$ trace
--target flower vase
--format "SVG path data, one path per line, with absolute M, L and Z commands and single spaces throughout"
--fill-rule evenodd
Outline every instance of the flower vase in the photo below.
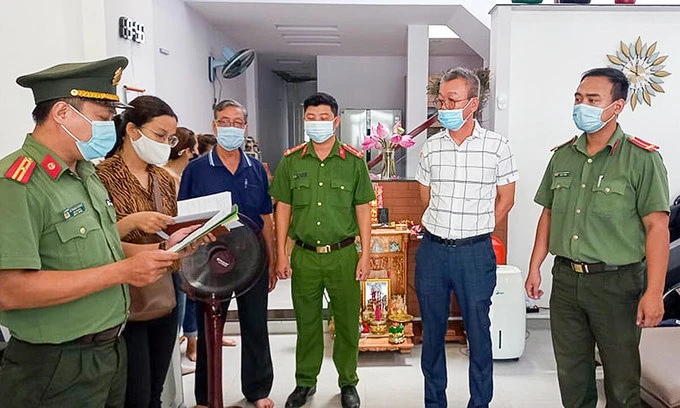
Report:
M 396 178 L 396 165 L 394 157 L 394 149 L 385 149 L 383 152 L 383 162 L 384 166 L 382 172 L 382 179 L 391 179 Z

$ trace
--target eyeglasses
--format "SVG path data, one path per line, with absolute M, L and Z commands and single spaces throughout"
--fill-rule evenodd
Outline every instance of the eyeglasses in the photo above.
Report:
M 244 121 L 237 119 L 238 120 L 231 121 L 230 119 L 222 118 L 223 119 L 216 120 L 216 124 L 220 127 L 230 127 L 243 128 L 247 125 Z
M 455 109 L 457 105 L 460 106 L 459 104 L 462 102 L 468 101 L 473 98 L 469 98 L 457 100 L 448 99 L 444 100 L 440 98 L 438 98 L 434 100 L 434 104 L 437 109 Z
M 159 142 L 167 144 L 172 148 L 173 148 L 178 144 L 179 140 L 176 135 L 164 135 L 147 127 L 142 127 L 139 129 L 147 129 L 152 132 L 155 139 Z

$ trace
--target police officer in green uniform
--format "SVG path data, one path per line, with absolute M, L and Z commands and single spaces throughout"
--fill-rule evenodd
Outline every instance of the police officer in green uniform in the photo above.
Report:
M 575 94 L 574 121 L 583 134 L 556 148 L 534 200 L 544 208 L 539 220 L 526 286 L 528 296 L 536 300 L 542 295 L 540 267 L 548 252 L 555 254 L 550 310 L 551 328 L 562 402 L 566 408 L 594 408 L 597 403 L 594 352 L 597 345 L 603 366 L 607 407 L 640 407 L 640 359 L 638 349 L 641 328 L 657 326 L 663 315 L 662 296 L 669 254 L 668 233 L 669 190 L 666 170 L 656 146 L 625 134 L 616 121 L 625 106 L 629 83 L 623 72 L 609 68 L 598 68 L 585 73 Z
M 328 94 L 316 93 L 304 101 L 304 121 L 305 133 L 312 141 L 287 150 L 277 169 L 269 192 L 276 200 L 277 274 L 280 279 L 290 278 L 292 269 L 292 295 L 298 333 L 296 349 L 296 387 L 287 400 L 285 408 L 296 408 L 304 405 L 308 397 L 314 394 L 323 356 L 322 300 L 324 288 L 328 291 L 334 314 L 336 335 L 334 343 L 333 358 L 338 374 L 343 408 L 361 406 L 355 386 L 359 382 L 356 371 L 358 355 L 360 300 L 360 282 L 366 279 L 370 271 L 370 245 L 365 245 L 360 258 L 354 245 L 355 237 L 359 234 L 362 242 L 370 242 L 371 234 L 370 203 L 375 196 L 362 153 L 351 146 L 339 142 L 334 136 L 340 120 L 337 101 Z M 286 250 L 286 236 L 296 241 L 289 262 Z
M 4 408 L 25 407 L 122 407 L 124 403 L 127 365 L 125 345 L 119 337 L 127 317 L 129 302 L 127 284 L 142 286 L 156 281 L 178 259 L 178 255 L 163 250 L 165 245 L 122 245 L 118 234 L 115 211 L 106 191 L 89 160 L 104 156 L 116 141 L 112 119 L 119 104 L 115 88 L 128 61 L 121 56 L 95 62 L 63 64 L 17 79 L 18 84 L 32 89 L 36 105 L 33 114 L 36 125 L 32 134 L 28 134 L 21 149 L 0 160 L 0 322 L 9 329 L 12 337 L 0 364 L 0 403 Z M 167 245 L 171 244 L 187 234 L 186 230 L 173 234 Z

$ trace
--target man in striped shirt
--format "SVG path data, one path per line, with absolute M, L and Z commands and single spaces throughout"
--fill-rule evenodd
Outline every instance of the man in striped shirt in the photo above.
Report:
M 425 408 L 442 408 L 447 406 L 446 391 L 447 382 L 445 344 L 452 290 L 460 306 L 468 338 L 470 357 L 469 382 L 471 395 L 468 408 L 488 407 L 493 395 L 492 358 L 489 311 L 492 293 L 496 283 L 496 260 L 491 241 L 491 234 L 496 224 L 505 219 L 514 202 L 515 183 L 518 178 L 517 168 L 507 139 L 481 127 L 473 117 L 479 106 L 480 83 L 477 76 L 468 69 L 457 68 L 449 71 L 442 77 L 436 105 L 439 110 L 439 120 L 446 129 L 428 139 L 423 147 L 416 177 L 420 184 L 421 200 L 429 203 L 422 218 L 424 237 L 416 256 L 416 287 L 424 329 L 421 365 L 425 380 Z

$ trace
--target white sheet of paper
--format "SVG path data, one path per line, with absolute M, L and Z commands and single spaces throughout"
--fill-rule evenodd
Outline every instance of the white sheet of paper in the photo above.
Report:
M 231 209 L 232 205 L 231 194 L 229 191 L 211 195 L 178 201 L 178 217 L 188 217 L 199 214 L 207 213 L 211 213 L 213 214 L 205 218 L 209 218 L 217 212 L 227 209 Z

